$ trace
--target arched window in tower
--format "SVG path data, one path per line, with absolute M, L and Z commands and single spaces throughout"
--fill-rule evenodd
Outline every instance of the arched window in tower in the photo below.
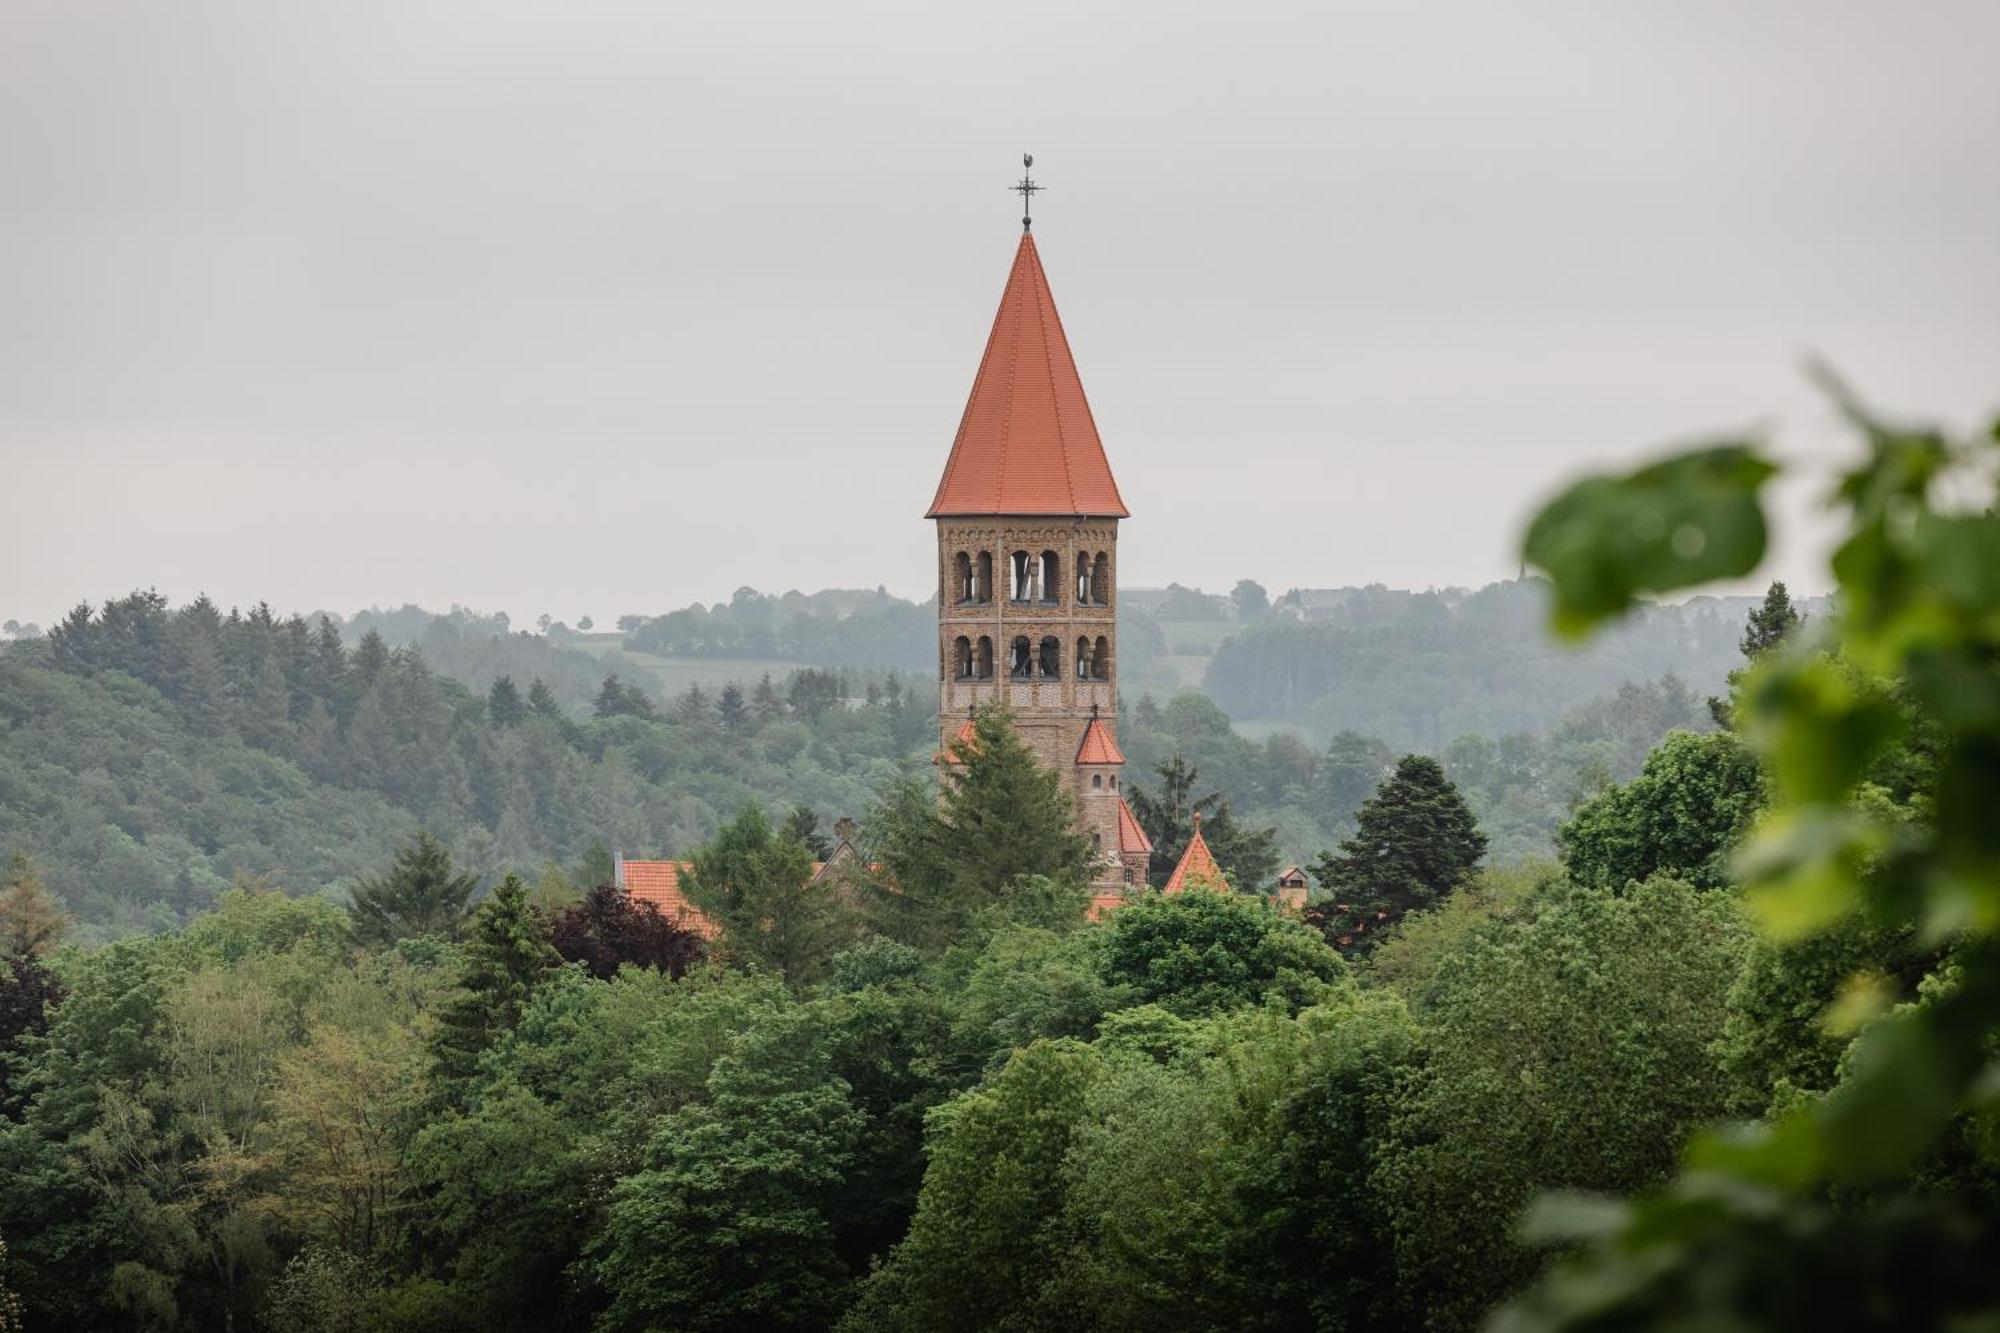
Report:
M 1108 605 L 1111 587 L 1109 560 L 1108 552 L 1100 552 L 1095 555 L 1091 580 L 1093 603 L 1099 605 Z
M 1040 560 L 1040 600 L 1050 603 L 1059 603 L 1061 583 L 1059 554 L 1052 550 L 1042 552 Z
M 1091 676 L 1096 679 L 1107 680 L 1110 676 L 1110 652 L 1108 636 L 1097 636 L 1091 660 Z
M 1104 778 L 1103 774 L 1095 772 L 1092 776 L 1092 785 L 1093 789 L 1102 789 Z
M 1042 637 L 1039 647 L 1039 674 L 1044 679 L 1060 679 L 1060 642 L 1054 635 Z
M 1093 831 L 1092 836 L 1092 841 L 1093 851 L 1101 854 L 1103 845 L 1101 832 Z
M 954 580 L 957 600 L 962 603 L 975 601 L 976 595 L 971 558 L 968 553 L 961 551 L 956 554 L 954 561 Z
M 954 649 L 955 674 L 957 679 L 966 679 L 971 677 L 973 673 L 972 645 L 968 637 L 960 636 L 955 640 Z
M 991 679 L 994 673 L 994 645 L 991 636 L 981 635 L 977 642 L 977 652 L 975 662 L 975 675 L 979 680 Z
M 1010 558 L 1012 578 L 1012 601 L 1033 601 L 1035 576 L 1039 572 L 1036 563 L 1025 550 L 1014 551 Z
M 1011 677 L 1019 679 L 1026 679 L 1031 675 L 1033 666 L 1032 649 L 1029 638 L 1024 635 L 1017 635 L 1011 642 L 1009 668 Z
M 1076 580 L 1076 602 L 1081 605 L 1087 605 L 1093 601 L 1092 590 L 1092 564 L 1090 552 L 1078 552 L 1075 560 Z
M 980 603 L 990 602 L 992 598 L 993 576 L 993 554 L 989 551 L 981 551 L 977 556 L 973 600 Z
M 1088 678 L 1091 659 L 1091 646 L 1088 637 L 1081 637 L 1077 638 L 1075 664 L 1076 675 L 1079 680 Z

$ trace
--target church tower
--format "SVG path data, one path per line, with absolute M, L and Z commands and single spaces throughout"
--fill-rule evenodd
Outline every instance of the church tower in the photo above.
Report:
M 1144 886 L 1149 846 L 1120 791 L 1124 758 L 1117 744 L 1117 523 L 1128 516 L 1100 440 L 1026 218 L 1024 229 L 962 420 L 927 518 L 936 522 L 938 540 L 940 736 L 947 753 L 974 708 L 999 701 L 1010 709 L 1018 734 L 1042 761 L 1066 776 L 1076 795 L 1080 823 L 1099 854 L 1093 879 L 1098 911 L 1113 905 L 1125 888 Z M 1037 188 L 1024 177 L 1024 198 Z

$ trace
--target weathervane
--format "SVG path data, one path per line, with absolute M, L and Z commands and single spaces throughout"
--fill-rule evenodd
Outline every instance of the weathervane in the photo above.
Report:
M 1023 154 L 1024 174 L 1019 184 L 1008 187 L 1013 191 L 1022 194 L 1024 213 L 1022 220 L 1024 232 L 1031 230 L 1032 221 L 1031 212 L 1032 194 L 1045 188 L 1036 184 L 1027 173 L 1027 169 L 1031 169 L 1034 161 L 1032 154 Z

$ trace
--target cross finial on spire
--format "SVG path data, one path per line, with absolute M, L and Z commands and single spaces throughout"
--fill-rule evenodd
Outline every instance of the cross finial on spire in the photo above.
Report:
M 1008 188 L 1021 194 L 1023 198 L 1023 216 L 1022 220 L 1024 233 L 1030 231 L 1032 222 L 1031 212 L 1032 194 L 1045 188 L 1035 183 L 1026 171 L 1032 168 L 1033 160 L 1032 154 L 1023 154 L 1024 174 L 1020 182 Z

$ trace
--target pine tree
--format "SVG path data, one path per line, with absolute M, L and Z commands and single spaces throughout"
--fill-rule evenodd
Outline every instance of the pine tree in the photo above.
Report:
M 357 884 L 352 895 L 350 921 L 353 934 L 364 943 L 386 945 L 404 938 L 434 934 L 456 937 L 466 917 L 467 904 L 478 882 L 475 873 L 456 873 L 449 851 L 427 832 L 420 832 L 412 843 L 399 852 L 392 867 L 381 876 Z
M 1485 851 L 1486 841 L 1467 805 L 1434 758 L 1408 754 L 1357 814 L 1357 833 L 1341 843 L 1341 854 L 1326 854 L 1312 870 L 1336 900 L 1327 915 L 1328 936 L 1343 952 L 1364 953 L 1409 911 L 1433 906 L 1470 877 Z
M 238 731 L 248 744 L 273 752 L 283 753 L 292 734 L 289 712 L 289 692 L 275 651 L 266 651 L 252 673 L 249 690 L 238 710 Z
M 349 690 L 349 669 L 347 655 L 338 628 L 329 617 L 321 615 L 312 645 L 312 663 L 309 675 L 311 692 L 320 700 L 335 719 L 343 724 L 351 714 L 353 699 Z
M 378 631 L 372 628 L 364 634 L 355 651 L 351 666 L 359 690 L 365 690 L 376 683 L 388 668 L 390 655 L 386 642 Z
M 1232 886 L 1243 892 L 1261 892 L 1277 867 L 1276 830 L 1271 828 L 1252 830 L 1238 824 L 1229 805 L 1218 791 L 1193 799 L 1198 770 L 1177 753 L 1168 761 L 1154 765 L 1162 783 L 1158 798 L 1137 787 L 1127 787 L 1128 802 L 1153 846 L 1148 866 L 1148 882 L 1155 887 L 1164 887 L 1192 838 L 1193 815 L 1201 815 L 1203 838 Z
M 819 831 L 819 815 L 809 806 L 800 804 L 793 807 L 781 828 L 783 834 L 798 841 L 811 852 L 815 860 L 824 861 L 833 852 L 833 843 Z
M 196 735 L 212 738 L 221 736 L 228 728 L 228 694 L 225 671 L 219 644 L 219 631 L 197 616 L 185 616 L 176 622 L 172 632 L 172 654 L 174 661 L 175 692 L 189 727 Z
M 1778 645 L 1803 622 L 1793 604 L 1784 581 L 1775 581 L 1769 587 L 1761 605 L 1750 610 L 1740 648 L 1745 659 L 1754 659 Z
M 717 699 L 716 710 L 720 722 L 724 730 L 733 734 L 741 733 L 748 728 L 751 716 L 742 691 L 736 683 L 730 682 L 723 687 Z
M 692 684 L 674 702 L 674 717 L 686 726 L 701 726 L 711 723 L 714 719 L 713 708 L 705 691 L 697 684 Z
M 487 698 L 487 713 L 489 720 L 494 726 L 506 728 L 518 725 L 525 717 L 527 711 L 518 689 L 509 675 L 501 675 L 494 680 Z
M 550 943 L 548 928 L 528 902 L 526 887 L 518 877 L 510 873 L 473 914 L 457 982 L 462 993 L 442 1007 L 434 1049 L 436 1069 L 442 1083 L 460 1083 L 476 1072 L 480 1055 L 503 1033 L 517 1026 L 525 1003 L 547 972 L 561 960 Z
M 940 798 L 920 783 L 905 783 L 870 817 L 869 828 L 885 883 L 877 896 L 884 934 L 923 949 L 941 949 L 960 935 L 981 909 L 1007 902 L 1022 879 L 1040 876 L 1064 886 L 1080 886 L 1086 879 L 1091 856 L 1089 840 L 1074 824 L 1075 802 L 1061 775 L 1043 765 L 1019 738 L 1008 712 L 997 706 L 975 712 L 973 738 L 953 743 Z
M 812 854 L 802 842 L 773 829 L 757 806 L 747 806 L 708 843 L 692 853 L 692 868 L 685 881 L 688 898 L 721 927 L 723 953 L 737 961 L 771 969 L 795 984 L 813 981 L 824 972 L 831 959 L 855 934 L 836 895 L 812 881 Z
M 774 684 L 769 673 L 765 673 L 753 691 L 752 707 L 760 725 L 784 716 L 785 704 Z
M 540 678 L 533 678 L 527 697 L 530 712 L 538 717 L 558 721 L 567 721 L 567 715 L 553 690 Z

